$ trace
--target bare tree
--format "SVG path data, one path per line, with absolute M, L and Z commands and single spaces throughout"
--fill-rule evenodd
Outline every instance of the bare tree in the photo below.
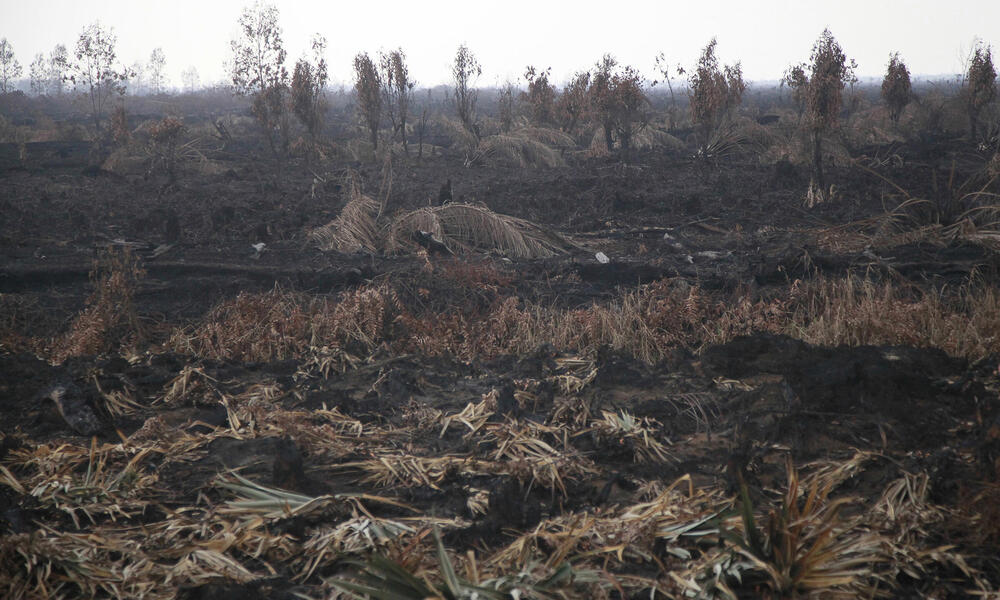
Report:
M 406 61 L 406 56 L 402 48 L 387 52 L 380 53 L 380 64 L 382 84 L 382 94 L 384 109 L 392 127 L 394 135 L 399 134 L 403 143 L 404 151 L 408 153 L 407 147 L 406 126 L 410 106 L 413 96 L 413 90 L 416 84 L 410 77 Z
M 832 34 L 829 29 L 825 29 L 813 47 L 810 59 L 810 74 L 806 92 L 806 97 L 813 143 L 813 160 L 814 182 L 813 188 L 821 192 L 826 189 L 822 161 L 822 139 L 824 133 L 836 127 L 843 100 L 842 92 L 846 85 L 854 76 L 851 65 L 841 47 Z
M 653 81 L 652 85 L 655 86 L 662 82 L 667 84 L 670 101 L 670 106 L 668 110 L 668 116 L 669 120 L 668 129 L 672 129 L 675 125 L 677 109 L 675 94 L 672 85 L 672 80 L 675 74 L 681 76 L 686 73 L 685 69 L 679 65 L 672 67 L 667 61 L 665 53 L 661 52 L 655 57 L 655 68 L 661 74 L 662 79 L 658 81 Z
M 312 39 L 311 47 L 313 54 L 312 61 L 302 58 L 296 63 L 292 78 L 291 95 L 293 112 L 308 131 L 311 141 L 315 145 L 322 122 L 322 118 L 325 108 L 325 97 L 324 92 L 327 80 L 327 64 L 324 57 L 326 45 L 326 38 L 316 33 Z
M 69 81 L 81 87 L 89 102 L 93 121 L 98 135 L 101 131 L 101 125 L 110 99 L 116 94 L 124 94 L 127 81 L 130 73 L 128 69 L 116 65 L 117 58 L 115 46 L 117 39 L 112 30 L 103 28 L 100 23 L 96 22 L 84 28 L 77 41 L 74 54 L 75 60 L 69 64 Z
M 134 95 L 142 95 L 145 91 L 145 87 L 146 81 L 145 77 L 147 69 L 145 65 L 139 61 L 135 61 L 131 68 L 132 72 L 132 76 L 129 82 L 129 91 Z
M 30 89 L 32 93 L 39 96 L 47 93 L 49 88 L 49 80 L 48 65 L 43 53 L 37 53 L 29 68 Z
M 241 95 L 251 96 L 253 114 L 262 127 L 273 154 L 279 156 L 277 133 L 287 132 L 284 96 L 287 87 L 288 75 L 285 65 L 286 53 L 283 43 L 278 10 L 275 6 L 259 2 L 244 9 L 238 21 L 238 36 L 231 41 L 232 61 L 229 65 L 235 92 Z M 282 147 L 288 141 L 283 138 Z
M 965 78 L 964 93 L 970 128 L 970 137 L 973 141 L 977 140 L 978 123 L 980 112 L 995 99 L 997 94 L 995 83 L 997 74 L 992 59 L 992 48 L 978 40 L 968 58 L 968 70 Z
M 7 93 L 13 90 L 13 81 L 21 75 L 22 71 L 22 67 L 15 57 L 12 46 L 5 37 L 0 40 L 0 93 Z
M 380 73 L 375 64 L 367 53 L 360 53 L 355 56 L 354 62 L 355 80 L 355 90 L 357 94 L 358 108 L 358 114 L 364 126 L 368 129 L 373 151 L 377 151 L 378 141 L 378 132 L 381 124 L 382 112 L 382 82 Z
M 886 73 L 881 86 L 881 95 L 887 106 L 891 120 L 894 124 L 898 124 L 901 114 L 911 99 L 911 84 L 909 70 L 899 56 L 899 52 L 891 54 Z
M 194 93 L 197 89 L 200 83 L 200 77 L 197 69 L 192 65 L 183 71 L 181 75 L 183 88 L 186 93 Z
M 458 116 L 466 130 L 478 137 L 474 122 L 475 118 L 475 108 L 477 100 L 477 91 L 475 87 L 476 81 L 482 72 L 481 66 L 476 57 L 464 43 L 458 49 L 453 63 L 452 72 L 454 87 L 453 96 Z
M 66 46 L 62 44 L 57 44 L 50 53 L 48 61 L 50 86 L 49 93 L 54 93 L 59 96 L 63 93 L 69 62 L 69 55 Z
M 149 84 L 153 94 L 157 95 L 162 93 L 165 82 L 165 75 L 164 73 L 166 60 L 162 48 L 158 47 L 151 52 L 147 70 L 149 75 Z

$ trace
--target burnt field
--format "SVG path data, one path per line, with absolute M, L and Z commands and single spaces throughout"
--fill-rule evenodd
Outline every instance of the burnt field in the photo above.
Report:
M 626 157 L 600 147 L 594 128 L 573 138 L 528 128 L 472 140 L 446 115 L 432 117 L 420 142 L 374 153 L 334 115 L 328 142 L 272 156 L 248 119 L 190 115 L 168 156 L 156 140 L 156 117 L 133 116 L 116 146 L 61 140 L 0 144 L 0 594 L 5 597 L 240 598 L 373 598 L 992 597 L 1000 587 L 1000 238 L 996 150 L 947 127 L 927 134 L 917 106 L 893 129 L 877 105 L 862 105 L 827 142 L 827 191 L 812 197 L 806 145 L 793 109 L 771 108 L 766 119 L 741 116 L 721 144 L 699 145 L 689 129 L 651 119 Z

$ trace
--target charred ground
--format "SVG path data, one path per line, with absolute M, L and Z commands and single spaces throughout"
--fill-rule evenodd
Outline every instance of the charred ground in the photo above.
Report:
M 778 593 L 765 565 L 782 561 L 777 550 L 764 557 L 744 512 L 754 512 L 768 539 L 833 553 L 807 568 L 810 577 L 866 567 L 833 586 L 840 591 L 955 598 L 997 591 L 1000 485 L 998 240 L 995 227 L 939 218 L 954 181 L 989 182 L 992 155 L 950 135 L 861 146 L 827 174 L 837 192 L 820 206 L 804 207 L 807 167 L 743 151 L 706 161 L 682 143 L 638 151 L 629 161 L 568 150 L 560 167 L 468 163 L 443 135 L 422 159 L 401 154 L 374 164 L 334 148 L 326 158 L 272 160 L 258 147 L 204 147 L 174 183 L 123 149 L 95 165 L 90 142 L 43 142 L 0 146 L 0 246 L 1 584 L 12 592 L 169 597 L 330 597 L 338 579 L 366 574 L 376 587 L 395 574 L 367 560 L 373 554 L 436 582 L 448 577 L 434 546 L 437 528 L 464 585 L 507 577 L 532 594 L 621 597 Z M 567 253 L 531 259 L 488 253 L 321 251 L 311 233 L 340 216 L 356 184 L 394 213 L 439 204 L 446 181 L 454 203 L 473 204 L 541 225 L 571 243 Z M 792 526 L 786 494 L 809 517 Z M 245 502 L 257 493 L 273 501 L 266 507 Z

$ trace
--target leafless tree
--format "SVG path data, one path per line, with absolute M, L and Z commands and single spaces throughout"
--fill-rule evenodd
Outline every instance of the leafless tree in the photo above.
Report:
M 135 61 L 131 67 L 132 73 L 128 88 L 132 95 L 142 95 L 145 91 L 146 77 L 146 67 L 141 61 Z
M 377 151 L 378 141 L 378 134 L 382 117 L 382 82 L 380 73 L 375 64 L 367 53 L 359 53 L 354 58 L 355 88 L 358 103 L 357 108 L 360 119 L 369 132 L 370 140 L 373 146 L 373 150 Z
M 5 37 L 0 40 L 0 93 L 7 93 L 13 90 L 13 81 L 20 76 L 22 72 L 22 67 L 15 57 L 13 47 Z
M 380 53 L 381 86 L 383 106 L 392 128 L 394 135 L 398 134 L 401 138 L 405 152 L 407 147 L 406 126 L 409 110 L 413 97 L 413 90 L 416 84 L 409 76 L 405 52 L 399 48 L 386 53 Z
M 279 11 L 274 5 L 258 3 L 244 9 L 238 21 L 238 36 L 231 41 L 232 60 L 229 66 L 235 93 L 252 97 L 253 114 L 264 130 L 269 145 L 275 157 L 280 156 L 278 135 L 282 134 L 281 145 L 283 149 L 286 144 L 287 122 L 284 97 L 287 88 L 288 74 L 285 66 L 286 52 L 283 45 L 282 30 L 279 24 Z
M 182 84 L 186 93 L 194 93 L 197 89 L 200 83 L 200 77 L 197 68 L 192 65 L 183 71 L 181 75 L 182 80 Z
M 660 73 L 661 79 L 651 82 L 653 86 L 663 83 L 667 84 L 670 101 L 670 105 L 668 109 L 668 129 L 672 129 L 676 124 L 677 109 L 676 98 L 672 83 L 674 76 L 682 76 L 686 74 L 686 70 L 682 66 L 678 65 L 671 66 L 666 57 L 665 52 L 660 52 L 655 59 L 655 69 Z
M 158 47 L 152 51 L 148 64 L 149 84 L 153 94 L 161 94 L 166 81 L 164 72 L 166 60 L 162 48 Z
M 102 122 L 110 100 L 115 94 L 122 95 L 125 91 L 125 86 L 130 74 L 127 68 L 116 65 L 117 57 L 115 45 L 117 40 L 113 30 L 104 28 L 96 22 L 84 28 L 77 41 L 74 54 L 75 59 L 69 65 L 69 74 L 68 79 L 82 90 L 89 102 L 96 131 L 100 134 Z
M 478 137 L 474 122 L 475 118 L 475 109 L 478 95 L 475 86 L 477 79 L 482 73 L 481 65 L 475 56 L 466 45 L 462 44 L 457 50 L 452 69 L 452 76 L 454 85 L 453 96 L 458 116 L 466 130 Z
M 47 93 L 49 88 L 49 79 L 48 64 L 43 53 L 37 53 L 29 68 L 30 89 L 32 93 L 39 96 Z

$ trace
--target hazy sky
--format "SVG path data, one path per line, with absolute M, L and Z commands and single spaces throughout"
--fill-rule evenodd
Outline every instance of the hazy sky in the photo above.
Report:
M 350 82 L 352 55 L 401 46 L 408 55 L 411 75 L 420 85 L 445 83 L 456 47 L 465 41 L 479 58 L 484 70 L 478 85 L 489 86 L 509 78 L 516 83 L 528 64 L 552 68 L 555 81 L 562 82 L 576 70 L 587 69 L 606 51 L 652 78 L 654 57 L 662 50 L 671 62 L 691 66 L 712 36 L 718 36 L 718 56 L 725 62 L 743 61 L 744 76 L 752 80 L 776 80 L 789 63 L 807 60 L 812 44 L 825 26 L 830 28 L 849 56 L 858 60 L 860 76 L 882 76 L 890 51 L 899 51 L 914 74 L 935 75 L 957 73 L 975 36 L 1000 47 L 1000 0 L 957 0 L 735 1 L 548 2 L 537 0 L 396 1 L 390 0 L 341 2 L 328 0 L 320 2 L 278 1 L 290 68 L 306 49 L 311 34 L 318 32 L 327 36 L 331 81 Z M 147 61 L 152 48 L 163 47 L 170 85 L 180 86 L 180 72 L 192 64 L 198 69 L 203 84 L 221 80 L 235 26 L 246 0 L 102 0 L 0 0 L 0 36 L 9 39 L 26 72 L 35 52 L 49 52 L 56 43 L 65 43 L 70 50 L 84 25 L 97 20 L 117 33 L 120 60 L 130 65 L 136 60 Z

